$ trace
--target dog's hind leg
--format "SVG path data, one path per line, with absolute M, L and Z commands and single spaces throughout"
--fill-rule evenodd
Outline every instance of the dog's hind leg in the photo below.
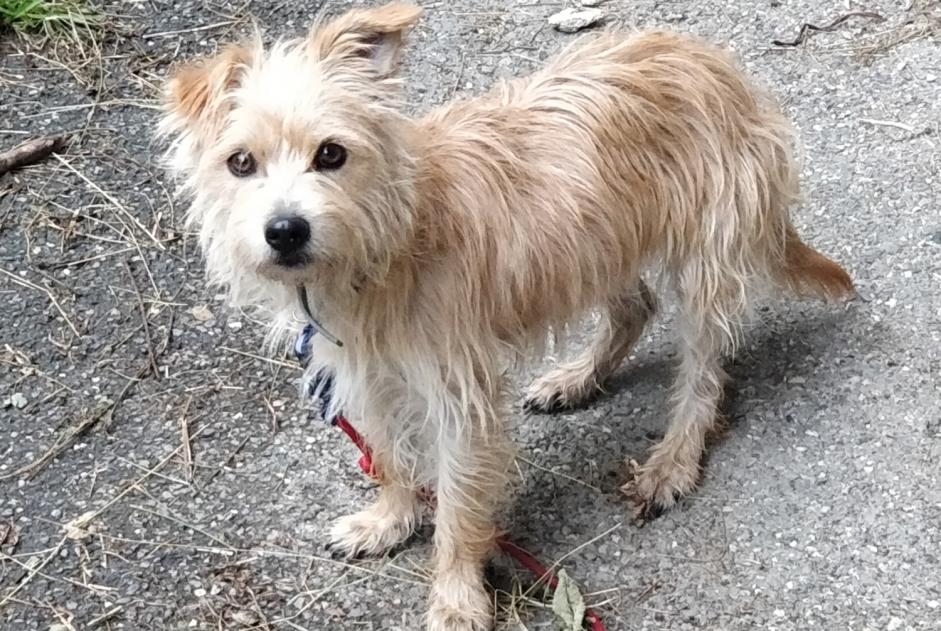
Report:
M 700 267 L 685 272 L 677 283 L 681 301 L 679 314 L 680 336 L 680 362 L 673 390 L 671 420 L 665 436 L 653 449 L 647 461 L 641 466 L 629 460 L 629 468 L 633 470 L 633 478 L 621 488 L 636 504 L 635 518 L 648 519 L 673 506 L 677 498 L 690 493 L 698 482 L 706 438 L 717 424 L 718 410 L 726 377 L 721 365 L 725 353 L 729 350 L 739 333 L 747 305 L 744 285 L 736 282 L 731 271 L 708 272 Z
M 578 357 L 558 367 L 535 381 L 526 391 L 525 406 L 531 409 L 545 411 L 575 406 L 588 400 L 602 388 L 604 383 L 620 365 L 639 339 L 647 323 L 656 310 L 654 295 L 642 280 L 638 281 L 631 290 L 609 301 L 601 315 L 601 321 L 590 346 Z

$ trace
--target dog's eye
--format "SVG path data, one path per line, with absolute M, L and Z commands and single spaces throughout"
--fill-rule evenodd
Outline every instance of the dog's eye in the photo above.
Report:
M 246 151 L 240 151 L 230 156 L 227 161 L 227 165 L 230 172 L 235 176 L 240 178 L 249 176 L 255 173 L 257 169 L 257 164 L 255 159 L 251 153 Z
M 316 170 L 334 170 L 342 167 L 347 158 L 347 150 L 342 146 L 332 142 L 325 142 L 318 148 L 313 165 Z

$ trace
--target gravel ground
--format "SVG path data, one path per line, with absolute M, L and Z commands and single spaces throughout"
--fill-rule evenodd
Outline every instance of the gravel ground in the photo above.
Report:
M 1 629 L 419 629 L 426 594 L 429 529 L 396 557 L 347 565 L 324 558 L 329 522 L 366 502 L 375 491 L 357 472 L 354 450 L 339 433 L 321 428 L 297 400 L 294 362 L 260 357 L 262 327 L 205 287 L 201 262 L 160 169 L 153 133 L 157 87 L 171 61 L 213 49 L 258 20 L 270 37 L 300 34 L 321 5 L 332 14 L 346 4 L 152 0 L 106 6 L 114 24 L 98 49 L 32 48 L 7 33 L 0 45 L 0 149 L 42 132 L 73 131 L 77 139 L 64 156 L 0 179 L 0 618 Z M 602 400 L 574 414 L 512 418 L 520 448 L 520 481 L 502 520 L 514 539 L 547 561 L 560 559 L 611 629 L 941 629 L 941 410 L 941 151 L 941 55 L 938 2 L 772 0 L 702 1 L 609 0 L 600 5 L 611 21 L 691 31 L 735 48 L 749 70 L 781 98 L 800 131 L 806 200 L 795 216 L 808 241 L 847 265 L 866 299 L 841 310 L 812 303 L 770 304 L 730 369 L 736 383 L 726 407 L 730 431 L 712 447 L 701 490 L 644 529 L 629 523 L 626 500 L 617 493 L 625 454 L 641 455 L 663 430 L 674 350 L 668 316 L 650 332 Z M 418 112 L 458 94 L 479 93 L 498 77 L 524 73 L 573 37 L 553 31 L 546 20 L 566 2 L 431 1 L 408 59 L 409 101 Z M 498 592 L 501 629 L 545 629 L 554 624 L 542 594 L 506 559 L 495 558 L 491 579 Z M 830 32 L 813 32 L 802 46 L 778 49 L 770 42 L 795 38 L 805 21 L 823 26 L 849 10 L 881 13 L 885 22 L 857 15 Z

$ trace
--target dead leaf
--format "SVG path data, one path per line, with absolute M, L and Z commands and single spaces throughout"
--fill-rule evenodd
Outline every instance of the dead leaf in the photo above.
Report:
M 232 621 L 242 626 L 248 627 L 257 625 L 259 621 L 259 617 L 256 613 L 249 610 L 239 610 L 231 613 Z
M 6 554 L 12 554 L 19 540 L 19 528 L 10 520 L 4 522 L 0 522 L 0 551 Z
M 84 539 L 94 534 L 96 530 L 94 526 L 90 525 L 90 521 L 96 516 L 97 511 L 88 511 L 75 518 L 64 525 L 65 535 L 68 539 L 79 540 Z
M 563 631 L 582 631 L 585 612 L 585 605 L 584 600 L 577 586 L 568 576 L 565 570 L 559 570 L 557 577 L 558 582 L 553 595 L 552 608 L 560 623 L 559 628 Z

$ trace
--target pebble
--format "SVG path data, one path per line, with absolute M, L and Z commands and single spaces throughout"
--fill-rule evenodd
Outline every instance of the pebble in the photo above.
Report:
M 191 308 L 191 315 L 198 321 L 205 322 L 213 319 L 215 317 L 207 305 L 199 305 Z
M 574 33 L 595 25 L 603 19 L 604 14 L 600 9 L 592 8 L 581 10 L 571 8 L 567 8 L 549 17 L 549 24 L 558 31 L 566 33 Z

